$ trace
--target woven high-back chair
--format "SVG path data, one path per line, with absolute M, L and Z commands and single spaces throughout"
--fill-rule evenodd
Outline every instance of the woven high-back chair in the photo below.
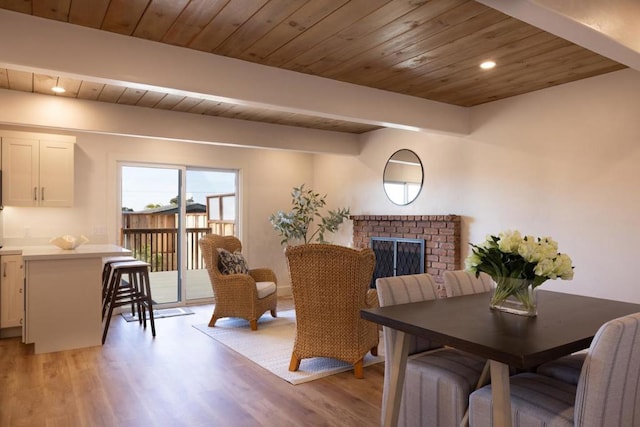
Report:
M 277 296 L 277 282 L 275 273 L 267 268 L 250 269 L 248 274 L 224 274 L 220 271 L 218 247 L 233 253 L 242 249 L 241 241 L 233 236 L 223 236 L 212 234 L 199 239 L 199 244 L 201 248 L 212 286 L 215 300 L 214 311 L 208 326 L 213 327 L 218 319 L 224 317 L 234 317 L 243 318 L 249 321 L 252 330 L 257 330 L 257 321 L 266 311 L 270 311 L 272 316 L 276 318 Z
M 291 276 L 292 291 L 296 314 L 296 333 L 289 371 L 298 371 L 302 359 L 316 357 L 325 357 L 338 359 L 354 365 L 354 373 L 357 378 L 363 378 L 363 359 L 368 351 L 376 356 L 379 337 L 377 325 L 361 318 L 360 309 L 377 306 L 376 290 L 369 288 L 375 264 L 375 255 L 371 249 L 358 250 L 332 244 L 305 244 L 286 248 L 286 255 Z

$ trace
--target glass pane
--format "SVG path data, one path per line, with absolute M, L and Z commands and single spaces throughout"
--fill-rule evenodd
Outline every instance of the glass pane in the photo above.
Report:
M 222 198 L 222 203 L 223 217 L 222 219 L 226 221 L 234 221 L 236 217 L 236 211 L 235 207 L 236 205 L 235 196 L 228 196 Z
M 211 196 L 207 198 L 208 202 L 208 217 L 210 221 L 220 220 L 220 208 L 221 198 L 216 196 Z
M 406 197 L 405 196 L 405 191 L 404 184 L 400 183 L 386 182 L 384 184 L 384 189 L 390 200 L 391 200 L 395 203 L 400 205 L 405 204 Z
M 132 250 L 135 257 L 151 264 L 150 275 L 151 292 L 154 302 L 158 304 L 179 302 L 178 271 L 179 262 L 178 251 L 178 216 L 179 170 L 167 168 L 123 166 L 121 170 L 121 205 L 122 216 L 121 245 Z
M 236 219 L 235 215 L 236 171 L 189 170 L 189 168 L 186 172 L 186 187 L 187 199 L 192 201 L 191 203 L 203 207 L 205 212 L 187 212 L 187 218 L 198 215 L 202 218 L 198 221 L 192 220 L 186 222 L 198 225 L 187 228 L 187 235 L 185 283 L 186 299 L 212 298 L 213 294 L 207 271 L 198 244 L 198 240 L 207 233 L 212 233 L 226 235 L 233 235 L 236 231 L 235 227 Z M 222 220 L 220 216 L 220 203 L 222 203 Z
M 417 184 L 407 183 L 407 203 L 416 199 L 421 190 L 421 185 Z

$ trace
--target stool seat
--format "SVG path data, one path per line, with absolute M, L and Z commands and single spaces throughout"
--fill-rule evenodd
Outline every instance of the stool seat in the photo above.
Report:
M 103 314 L 104 317 L 104 310 L 105 300 L 111 276 L 112 270 L 111 266 L 115 263 L 137 261 L 136 257 L 130 256 L 119 256 L 115 257 L 111 257 L 103 259 L 102 284 L 102 294 Z
M 149 270 L 150 264 L 143 261 L 126 259 L 127 260 L 115 260 L 109 263 L 110 275 L 106 292 L 104 295 L 103 314 L 105 321 L 102 340 L 103 345 L 105 342 L 114 308 L 130 304 L 134 313 L 137 307 L 139 322 L 146 328 L 146 311 L 149 310 L 149 318 L 152 330 L 152 336 L 156 335 L 149 277 Z M 128 281 L 124 286 L 123 278 L 126 274 Z

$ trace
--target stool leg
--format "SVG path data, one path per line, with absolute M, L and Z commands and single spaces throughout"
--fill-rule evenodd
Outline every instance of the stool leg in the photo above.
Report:
M 119 276 L 118 272 L 114 272 L 116 273 L 110 274 L 109 281 L 105 292 L 103 296 L 102 313 L 102 318 L 104 321 L 106 311 L 111 302 L 112 298 L 112 294 L 117 291 L 118 285 L 118 281 L 117 276 Z
M 110 280 L 111 270 L 111 265 L 110 263 L 106 263 L 103 268 L 102 279 L 102 298 L 103 306 L 107 295 Z
M 112 285 L 109 290 L 110 297 L 110 301 L 108 303 L 108 310 L 105 325 L 103 331 L 102 340 L 102 344 L 104 344 L 107 336 L 108 330 L 113 312 L 113 310 L 117 297 L 117 288 L 119 284 L 121 279 L 121 274 L 119 270 L 114 273 L 114 280 L 112 280 Z
M 138 318 L 139 324 L 143 324 L 146 329 L 146 318 L 143 311 L 143 307 L 141 307 L 140 297 L 138 297 L 131 302 L 132 315 L 136 309 Z M 138 295 L 142 295 L 140 288 L 140 284 L 138 280 L 138 271 L 134 271 L 129 273 L 129 277 L 130 285 L 132 288 L 132 292 Z
M 155 337 L 156 335 L 153 310 L 153 304 L 151 295 L 150 282 L 149 277 L 148 270 L 145 269 L 143 273 L 141 278 L 144 283 L 144 291 L 146 298 L 146 304 L 149 310 L 149 315 L 152 331 L 152 336 Z

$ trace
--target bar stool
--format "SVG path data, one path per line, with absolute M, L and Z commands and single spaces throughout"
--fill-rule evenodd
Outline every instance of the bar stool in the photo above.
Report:
M 156 337 L 155 325 L 153 313 L 153 304 L 151 294 L 149 276 L 148 272 L 150 264 L 145 262 L 136 260 L 134 261 L 128 260 L 124 261 L 110 263 L 111 274 L 106 295 L 106 300 L 103 309 L 103 319 L 106 311 L 106 319 L 102 339 L 104 345 L 114 308 L 130 304 L 137 309 L 140 324 L 146 329 L 146 311 L 149 310 L 149 318 L 152 330 L 152 335 Z M 128 286 L 120 286 L 124 275 L 128 276 Z
M 136 257 L 130 256 L 118 256 L 104 259 L 103 263 L 102 280 L 102 314 L 103 320 L 105 313 L 107 296 L 112 270 L 111 265 L 118 262 L 126 262 L 137 261 Z M 128 286 L 128 283 L 123 282 L 119 285 L 124 286 Z

